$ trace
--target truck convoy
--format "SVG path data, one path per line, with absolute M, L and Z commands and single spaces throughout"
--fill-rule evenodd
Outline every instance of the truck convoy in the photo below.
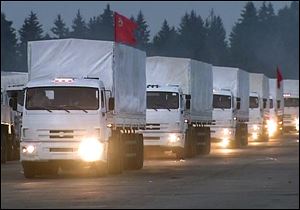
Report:
M 269 120 L 267 121 L 268 131 L 269 137 L 273 137 L 282 134 L 283 124 L 283 109 L 284 105 L 283 94 L 283 85 L 280 85 L 280 88 L 277 87 L 277 79 L 269 79 Z
M 22 72 L 7 72 L 1 71 L 1 162 L 4 163 L 10 160 L 15 160 L 19 158 L 20 150 L 20 132 L 22 124 L 21 120 L 23 108 L 24 93 L 23 89 L 28 81 L 28 73 Z M 12 101 L 18 102 L 12 105 Z
M 123 169 L 139 169 L 143 167 L 143 135 L 138 132 L 146 126 L 146 85 L 145 62 L 146 56 L 145 52 L 125 45 L 107 41 L 100 41 L 77 39 L 61 39 L 63 40 L 38 41 L 28 42 L 29 81 L 26 87 L 21 144 L 21 161 L 24 171 L 24 176 L 30 178 L 42 174 L 56 174 L 59 167 L 63 170 L 84 165 L 93 167 L 100 176 L 107 173 L 116 174 L 121 173 Z
M 269 102 L 268 104 L 269 96 L 269 80 L 264 74 L 258 73 L 249 73 L 249 87 L 250 91 L 249 104 L 249 117 L 248 132 L 250 135 L 250 140 L 255 141 L 269 141 L 268 133 L 267 124 L 269 117 Z
M 244 146 L 248 144 L 248 136 L 247 123 L 249 119 L 249 74 L 243 70 L 237 68 L 227 67 L 213 66 L 212 70 L 213 74 L 213 116 L 214 124 L 212 128 L 212 140 L 220 143 L 222 147 L 231 148 L 237 148 Z
M 197 154 L 209 154 L 211 145 L 210 136 L 210 125 L 212 122 L 212 65 L 195 60 L 184 58 L 160 57 L 148 57 L 146 64 L 147 92 L 147 111 L 146 118 L 147 124 L 143 134 L 145 149 L 159 151 L 171 151 L 176 154 L 177 158 L 188 158 L 193 157 Z
M 299 132 L 299 80 L 295 80 L 285 79 L 287 80 L 283 80 L 284 101 L 284 114 L 283 118 L 284 132 L 296 131 Z

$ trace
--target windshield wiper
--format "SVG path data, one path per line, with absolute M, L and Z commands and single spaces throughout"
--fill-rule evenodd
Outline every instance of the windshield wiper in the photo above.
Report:
M 81 110 L 86 113 L 88 113 L 88 111 L 84 109 L 79 106 L 75 105 L 65 105 L 62 107 L 66 107 L 75 108 Z M 69 111 L 69 110 L 68 109 L 68 111 Z
M 48 108 L 41 106 L 33 106 L 35 107 L 31 107 L 30 109 L 35 110 L 40 110 L 38 109 L 43 110 L 48 110 L 46 111 L 51 112 L 53 111 Z

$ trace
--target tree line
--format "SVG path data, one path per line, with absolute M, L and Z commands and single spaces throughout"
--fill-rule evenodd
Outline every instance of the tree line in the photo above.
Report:
M 217 15 L 211 10 L 209 16 L 204 19 L 193 10 L 184 14 L 178 27 L 170 26 L 166 20 L 163 21 L 159 32 L 150 41 L 150 29 L 141 10 L 136 17 L 132 16 L 129 18 L 138 24 L 138 28 L 135 32 L 137 43 L 136 47 L 147 52 L 147 56 L 160 56 L 183 57 L 190 58 L 221 66 L 229 66 L 241 68 L 249 72 L 256 72 L 263 73 L 269 77 L 275 77 L 275 71 L 277 64 L 281 67 L 284 78 L 290 78 L 295 79 L 299 78 L 299 3 L 295 1 L 281 9 L 275 15 L 273 4 L 264 2 L 258 10 L 252 2 L 247 2 L 242 11 L 240 17 L 234 25 L 227 41 L 226 34 L 221 17 Z M 48 33 L 44 34 L 43 26 L 39 21 L 36 13 L 31 12 L 24 22 L 21 28 L 17 32 L 12 26 L 12 21 L 7 20 L 4 13 L 1 12 L 1 71 L 27 71 L 27 41 L 69 38 L 77 38 L 113 41 L 114 37 L 113 20 L 113 12 L 108 4 L 102 14 L 92 17 L 86 22 L 81 14 L 79 9 L 74 18 L 70 29 L 65 23 L 62 16 L 58 14 L 51 29 L 52 36 Z M 17 33 L 19 33 L 19 41 L 17 38 Z

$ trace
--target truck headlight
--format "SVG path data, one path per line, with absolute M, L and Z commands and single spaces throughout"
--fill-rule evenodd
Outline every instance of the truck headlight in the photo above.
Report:
M 25 148 L 25 145 L 22 149 L 22 152 L 25 153 L 31 154 L 35 151 L 35 147 L 33 145 L 30 145 L 26 146 Z
M 169 142 L 171 143 L 175 143 L 179 141 L 180 141 L 180 137 L 175 134 L 170 134 L 169 137 Z
M 297 131 L 299 131 L 299 117 L 295 119 L 295 126 Z
M 267 125 L 269 136 L 273 136 L 277 129 L 277 125 L 275 121 L 275 120 L 272 119 L 267 121 Z
M 253 130 L 256 131 L 258 130 L 258 125 L 254 124 L 253 126 Z
M 226 148 L 229 146 L 230 142 L 228 138 L 227 137 L 223 137 L 220 143 L 221 147 Z
M 230 135 L 231 133 L 231 132 L 228 128 L 224 128 L 223 131 L 223 135 L 226 136 Z
M 80 142 L 78 151 L 81 158 L 82 159 L 85 161 L 90 162 L 100 160 L 101 157 L 104 150 L 104 145 L 95 138 L 86 138 L 88 139 L 84 139 Z

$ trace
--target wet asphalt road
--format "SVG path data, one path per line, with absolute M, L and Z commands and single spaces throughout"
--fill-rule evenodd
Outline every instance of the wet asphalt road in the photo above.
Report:
M 165 156 L 158 159 L 146 159 L 142 170 L 136 171 L 126 171 L 120 175 L 96 178 L 91 172 L 84 171 L 69 173 L 61 173 L 56 177 L 44 177 L 33 179 L 27 179 L 23 177 L 21 165 L 16 161 L 1 165 L 1 208 L 229 208 L 299 208 L 299 135 L 287 136 L 280 139 L 272 139 L 268 142 L 262 143 L 250 143 L 246 149 L 221 149 L 214 145 L 211 154 L 207 156 L 199 156 L 192 159 L 177 161 L 171 157 Z

